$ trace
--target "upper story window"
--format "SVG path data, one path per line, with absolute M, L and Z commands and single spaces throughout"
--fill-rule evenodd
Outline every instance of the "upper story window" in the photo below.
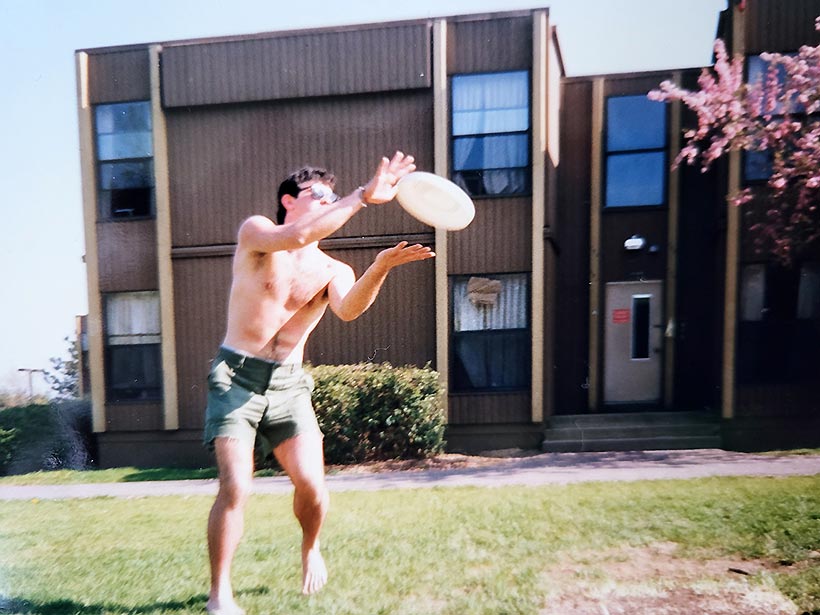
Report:
M 743 180 L 750 183 L 767 181 L 773 173 L 773 161 L 772 152 L 765 151 L 745 151 L 743 155 Z M 764 86 L 768 78 L 770 63 L 757 55 L 747 57 L 747 82 L 751 85 Z M 770 112 L 774 117 L 780 117 L 785 113 L 801 113 L 805 110 L 798 101 L 793 100 L 789 103 L 775 102 Z M 785 85 L 786 75 L 785 70 L 782 66 L 778 66 L 776 76 L 779 87 Z M 763 103 L 765 107 L 767 101 L 764 98 Z
M 528 71 L 460 75 L 452 76 L 452 179 L 471 195 L 510 195 L 528 193 L 530 189 L 530 80 Z
M 114 219 L 152 216 L 154 192 L 153 151 L 150 101 L 101 104 L 95 107 L 95 129 L 99 211 L 101 219 Z
M 665 204 L 667 165 L 667 116 L 665 103 L 652 101 L 643 95 L 609 97 L 606 106 L 606 182 L 605 207 L 648 206 Z

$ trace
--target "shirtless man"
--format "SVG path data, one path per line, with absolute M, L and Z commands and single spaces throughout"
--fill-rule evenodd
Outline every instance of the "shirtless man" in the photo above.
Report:
M 212 583 L 206 608 L 211 615 L 239 615 L 243 612 L 234 600 L 229 570 L 243 532 L 244 508 L 252 486 L 254 438 L 269 446 L 294 485 L 293 509 L 302 529 L 302 594 L 312 594 L 323 587 L 328 575 L 320 550 L 319 535 L 328 507 L 321 433 L 309 399 L 314 383 L 301 368 L 305 343 L 328 307 L 345 322 L 357 318 L 373 303 L 389 271 L 396 266 L 433 257 L 429 248 L 404 242 L 381 252 L 358 281 L 350 267 L 319 250 L 318 242 L 338 229 L 363 207 L 389 202 L 395 197 L 398 180 L 415 169 L 413 157 L 397 152 L 390 160 L 383 158 L 370 182 L 342 199 L 333 193 L 335 178 L 325 170 L 303 167 L 279 186 L 278 225 L 263 215 L 252 216 L 241 224 L 233 265 L 233 279 L 229 300 L 227 333 L 210 370 L 205 442 L 214 448 L 219 475 L 219 490 L 208 520 L 208 541 Z

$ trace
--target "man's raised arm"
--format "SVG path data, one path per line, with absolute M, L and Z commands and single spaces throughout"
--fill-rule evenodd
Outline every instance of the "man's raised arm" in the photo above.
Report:
M 392 159 L 382 158 L 373 177 L 364 187 L 333 203 L 325 203 L 314 211 L 308 212 L 291 223 L 276 225 L 267 217 L 258 215 L 250 217 L 240 226 L 238 240 L 244 247 L 257 252 L 271 252 L 298 249 L 327 237 L 344 225 L 356 212 L 368 205 L 376 205 L 390 202 L 396 195 L 398 180 L 416 169 L 413 158 L 397 151 Z

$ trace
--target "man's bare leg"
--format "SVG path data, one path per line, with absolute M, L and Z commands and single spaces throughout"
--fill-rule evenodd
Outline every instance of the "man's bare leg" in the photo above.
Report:
M 253 453 L 252 448 L 242 444 L 238 440 L 220 437 L 214 441 L 219 478 L 219 490 L 208 520 L 208 541 L 211 575 L 211 583 L 206 610 L 213 615 L 240 615 L 245 612 L 235 603 L 230 577 L 231 564 L 243 533 L 244 523 L 244 507 L 251 490 L 253 471 Z
M 320 552 L 319 536 L 329 505 L 329 497 L 325 484 L 322 434 L 318 432 L 309 432 L 300 434 L 280 444 L 274 451 L 277 460 L 289 476 L 295 487 L 293 505 L 294 513 L 302 528 L 302 561 L 303 573 L 302 594 L 310 594 L 317 592 L 325 585 L 328 575 L 325 563 Z

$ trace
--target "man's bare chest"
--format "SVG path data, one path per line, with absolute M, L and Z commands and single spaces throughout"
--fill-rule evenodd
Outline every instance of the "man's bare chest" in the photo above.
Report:
M 287 311 L 297 311 L 303 307 L 319 302 L 326 298 L 326 289 L 334 274 L 333 260 L 320 252 L 318 255 L 304 256 L 289 254 L 283 254 L 263 264 L 257 272 L 263 282 L 263 292 L 276 301 L 281 302 Z

